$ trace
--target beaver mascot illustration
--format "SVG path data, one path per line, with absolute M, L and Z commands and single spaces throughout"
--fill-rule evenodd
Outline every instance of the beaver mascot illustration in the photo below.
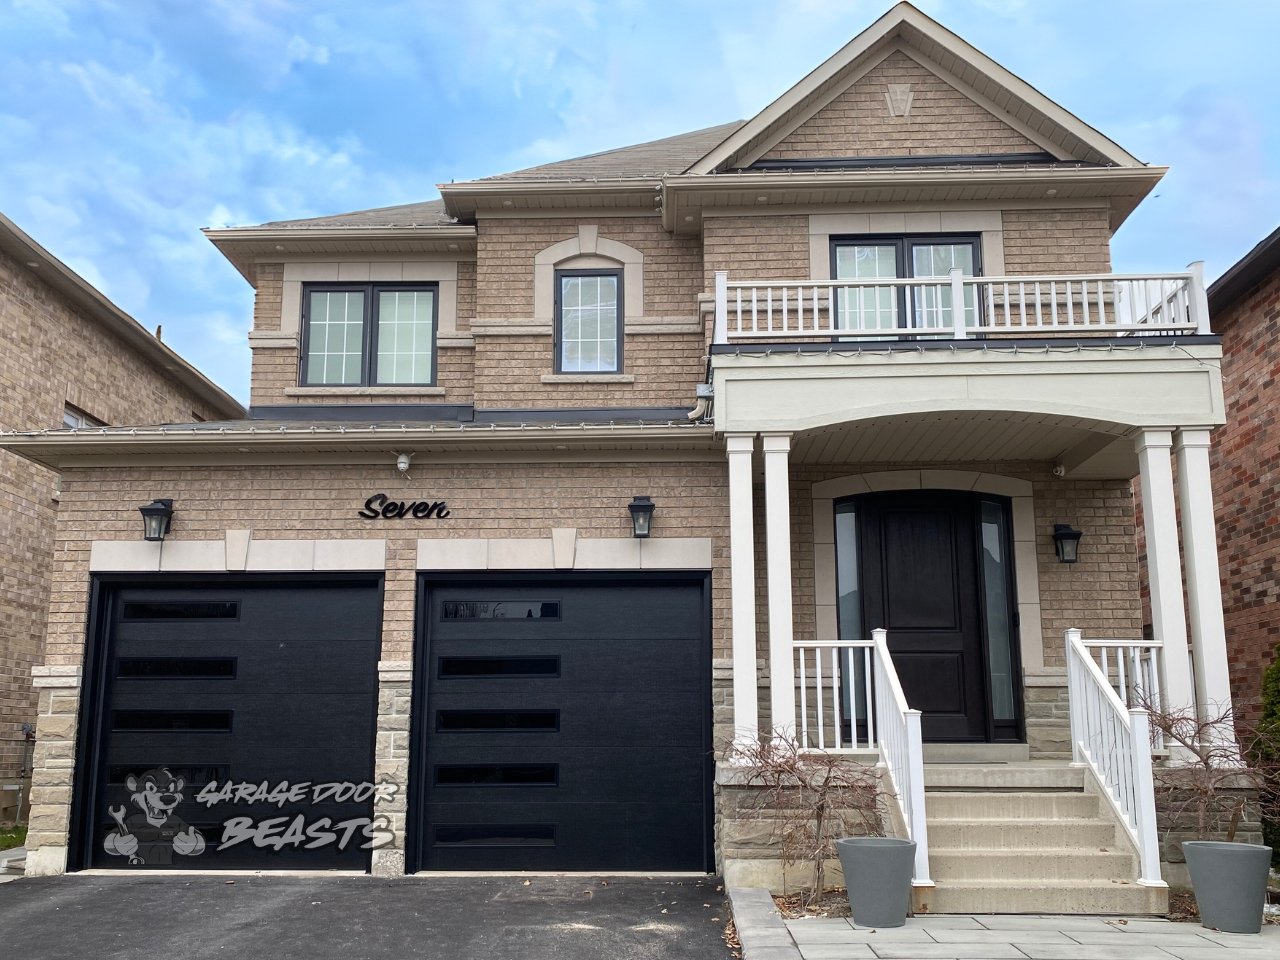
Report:
M 172 864 L 173 855 L 194 856 L 204 852 L 206 844 L 202 834 L 173 813 L 183 799 L 184 778 L 173 776 L 167 767 L 160 767 L 145 772 L 141 777 L 127 776 L 126 783 L 133 804 L 142 811 L 127 818 L 125 806 L 111 807 L 108 811 L 119 825 L 104 838 L 104 850 L 110 855 L 127 857 L 130 865 L 165 866 Z

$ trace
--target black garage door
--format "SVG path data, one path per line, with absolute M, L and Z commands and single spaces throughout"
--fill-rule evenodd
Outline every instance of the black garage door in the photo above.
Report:
M 98 646 L 91 686 L 99 690 L 85 737 L 95 747 L 92 764 L 82 769 L 78 853 L 84 866 L 125 868 L 367 869 L 373 844 L 385 842 L 375 807 L 380 793 L 372 778 L 382 591 L 379 580 L 251 582 L 214 578 L 194 582 L 104 587 L 99 608 Z
M 709 614 L 704 580 L 590 578 L 578 575 L 565 579 L 433 582 L 422 591 L 425 644 L 421 644 L 414 751 L 416 798 L 410 868 L 452 870 L 480 869 L 702 871 L 710 868 L 709 820 L 711 771 Z

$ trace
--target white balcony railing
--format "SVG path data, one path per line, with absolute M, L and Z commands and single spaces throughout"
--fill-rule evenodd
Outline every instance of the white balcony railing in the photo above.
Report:
M 1140 882 L 1150 885 L 1162 885 L 1158 836 L 1156 824 L 1149 717 L 1147 711 L 1139 706 L 1126 706 L 1077 629 L 1068 629 L 1065 634 L 1073 763 L 1090 767 L 1139 851 Z
M 823 281 L 730 281 L 725 271 L 715 273 L 715 342 L 720 344 L 758 340 L 941 338 L 1141 336 L 1210 333 L 1201 263 L 1194 263 L 1185 273 L 1064 276 L 964 277 L 957 267 L 945 278 L 872 279 Z
M 802 748 L 830 751 L 878 750 L 900 808 L 909 837 L 917 842 L 914 885 L 929 885 L 928 839 L 925 812 L 921 712 L 908 707 L 887 646 L 887 631 L 876 628 L 870 641 L 807 642 L 795 644 L 796 676 L 798 681 L 797 728 Z

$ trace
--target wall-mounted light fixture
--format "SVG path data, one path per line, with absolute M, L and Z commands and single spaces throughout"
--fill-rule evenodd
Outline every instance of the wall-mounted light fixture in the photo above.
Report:
M 144 539 L 148 541 L 163 541 L 170 528 L 170 522 L 173 515 L 173 499 L 159 498 L 138 508 L 143 517 L 144 525 Z
M 635 496 L 628 506 L 632 518 L 634 538 L 648 538 L 650 535 L 651 521 L 655 506 L 649 496 Z
M 1076 563 L 1078 558 L 1078 545 L 1082 535 L 1082 531 L 1073 529 L 1069 524 L 1055 524 L 1053 536 L 1055 547 L 1055 551 L 1060 562 L 1065 563 Z

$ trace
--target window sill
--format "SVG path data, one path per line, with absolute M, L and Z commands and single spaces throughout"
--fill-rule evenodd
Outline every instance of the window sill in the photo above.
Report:
M 626 374 L 593 374 L 586 373 L 578 374 L 542 375 L 541 383 L 551 384 L 591 383 L 595 384 L 612 383 L 635 383 L 635 376 Z
M 284 395 L 292 397 L 329 397 L 352 396 L 445 396 L 446 388 L 439 386 L 296 386 L 285 388 Z

